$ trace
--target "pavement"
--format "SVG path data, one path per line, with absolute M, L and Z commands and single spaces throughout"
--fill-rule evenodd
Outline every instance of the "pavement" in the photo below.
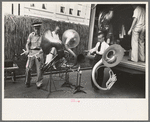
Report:
M 6 83 L 4 89 L 4 98 L 46 98 L 44 99 L 51 98 L 100 98 L 145 98 L 145 76 L 143 75 L 134 75 L 117 71 L 114 72 L 117 74 L 117 81 L 114 85 L 110 90 L 94 90 L 91 84 L 91 70 L 84 70 L 82 71 L 81 80 L 81 86 L 84 87 L 79 89 L 82 90 L 87 93 L 79 92 L 74 94 L 75 90 L 75 86 L 70 86 L 73 88 L 67 87 L 62 87 L 62 85 L 65 81 L 65 74 L 63 73 L 57 74 L 53 74 L 52 77 L 51 88 L 49 83 L 50 75 L 44 75 L 43 84 L 41 88 L 42 89 L 37 89 L 36 84 L 36 78 L 37 77 L 33 76 L 31 82 L 31 86 L 28 88 L 26 88 L 24 82 L 25 78 L 24 77 L 20 78 L 17 78 L 15 82 L 11 82 L 13 81 L 10 79 L 8 79 L 4 82 Z M 77 77 L 77 72 L 70 72 L 69 75 L 69 83 L 76 85 Z

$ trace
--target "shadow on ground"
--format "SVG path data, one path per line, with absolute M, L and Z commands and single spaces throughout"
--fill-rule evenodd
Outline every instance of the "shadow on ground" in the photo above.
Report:
M 95 91 L 92 87 L 91 84 L 91 70 L 86 70 L 82 72 L 81 86 L 83 86 L 82 90 L 86 92 L 86 94 L 84 93 L 78 93 L 74 94 L 75 91 L 75 87 L 70 88 L 66 87 L 61 87 L 62 85 L 65 81 L 64 77 L 60 77 L 59 75 L 65 75 L 63 74 L 57 74 L 53 75 L 53 79 L 57 90 L 62 90 L 60 91 L 56 91 L 55 92 L 53 81 L 52 84 L 51 91 L 54 91 L 49 94 L 48 89 L 49 85 L 48 84 L 49 79 L 49 75 L 44 75 L 44 79 L 42 88 L 41 89 L 37 89 L 35 84 L 36 82 L 36 77 L 33 77 L 31 81 L 31 87 L 27 88 L 25 86 L 24 82 L 25 78 L 17 78 L 15 83 L 14 83 L 9 79 L 7 79 L 4 91 L 4 98 L 44 98 L 44 99 L 48 97 L 49 98 L 145 98 L 145 76 L 143 75 L 134 75 L 117 72 L 117 81 L 111 89 L 106 91 L 100 90 Z M 75 85 L 77 80 L 77 74 L 76 72 L 72 72 L 70 73 L 69 74 L 69 82 Z

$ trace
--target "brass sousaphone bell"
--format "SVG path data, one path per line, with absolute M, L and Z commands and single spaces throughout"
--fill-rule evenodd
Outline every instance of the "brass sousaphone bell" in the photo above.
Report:
M 68 29 L 70 30 L 66 30 L 63 34 L 62 39 L 62 41 L 64 45 L 66 50 L 74 57 L 74 62 L 75 60 L 74 65 L 77 63 L 77 57 L 75 53 L 70 49 L 73 48 L 74 48 L 79 44 L 80 40 L 79 34 L 74 30 L 72 29 Z
M 120 45 L 116 44 L 113 45 L 106 49 L 102 57 L 102 59 L 95 64 L 92 70 L 92 81 L 97 88 L 103 90 L 109 90 L 113 85 L 116 81 L 117 80 L 116 76 L 110 68 L 111 67 L 113 67 L 119 64 L 121 61 L 124 55 L 124 50 Z M 101 82 L 105 82 L 105 85 L 101 86 L 97 83 L 99 81 L 96 81 L 97 77 L 105 77 L 101 80 L 104 80 Z M 97 76 L 101 74 L 97 74 L 97 73 L 100 68 L 102 68 L 107 69 L 103 71 L 104 75 L 105 76 Z
M 79 44 L 80 40 L 79 34 L 74 30 L 72 29 L 68 29 L 70 30 L 66 30 L 63 34 L 62 39 L 63 44 L 68 46 L 68 48 L 74 48 Z M 72 38 L 67 42 L 66 42 L 68 38 Z
M 105 66 L 109 67 L 113 67 L 119 64 L 122 59 L 124 55 L 124 50 L 120 45 L 116 44 L 115 44 L 113 45 L 112 45 L 108 48 L 106 49 L 102 57 L 102 61 Z

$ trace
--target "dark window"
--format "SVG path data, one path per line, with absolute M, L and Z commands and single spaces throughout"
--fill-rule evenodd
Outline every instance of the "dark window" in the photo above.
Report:
M 42 9 L 46 9 L 46 5 L 44 4 L 42 4 Z
M 71 14 L 73 14 L 73 9 L 69 9 L 69 14 L 73 15 Z
M 20 4 L 18 4 L 18 15 L 20 15 Z
M 35 7 L 35 5 L 34 4 L 30 4 L 30 7 Z
M 64 13 L 65 11 L 65 7 L 61 7 L 60 10 L 61 13 Z
M 12 13 L 13 15 L 14 6 L 12 3 Z
M 77 16 L 81 16 L 81 10 L 77 10 Z

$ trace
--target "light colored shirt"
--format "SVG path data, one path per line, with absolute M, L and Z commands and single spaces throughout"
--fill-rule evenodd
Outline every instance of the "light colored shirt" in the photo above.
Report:
M 59 39 L 59 35 L 54 32 L 56 31 L 53 31 L 52 34 L 53 38 L 60 40 Z
M 41 49 L 40 45 L 41 43 L 41 41 L 40 36 L 34 34 L 36 33 L 33 32 L 29 34 L 27 41 L 31 44 L 30 49 L 34 49 L 37 48 Z
M 103 54 L 105 51 L 109 46 L 104 40 L 103 42 L 98 42 L 97 45 L 99 45 L 95 48 L 97 48 L 97 52 L 99 55 L 103 55 Z M 100 43 L 101 43 L 101 47 L 99 52 L 98 50 Z
M 103 54 L 105 51 L 109 46 L 104 40 L 103 42 L 99 42 L 98 41 L 96 45 L 92 50 L 91 48 L 91 52 L 97 51 L 97 52 L 99 55 L 103 55 Z M 101 46 L 100 51 L 98 51 L 99 45 L 100 47 L 100 43 L 101 43 Z
M 145 26 L 145 9 L 139 6 L 137 6 L 134 11 L 133 16 L 133 17 L 137 18 L 137 22 L 135 26 L 135 28 L 140 28 L 144 26 Z

